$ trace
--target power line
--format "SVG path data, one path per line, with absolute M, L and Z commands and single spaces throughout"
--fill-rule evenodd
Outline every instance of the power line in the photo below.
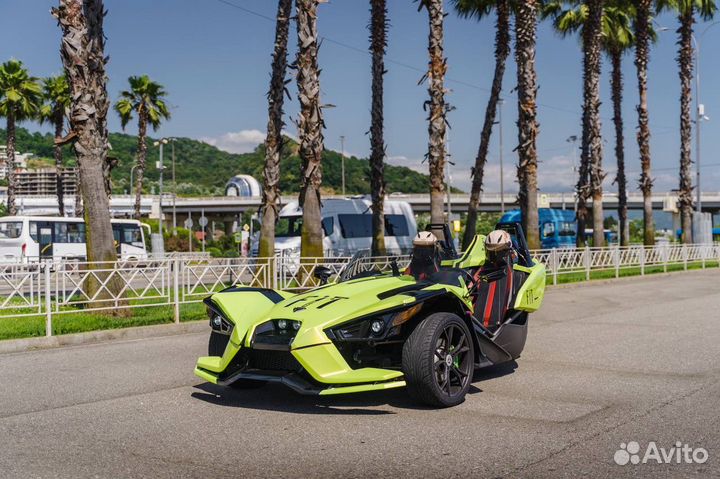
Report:
M 215 0 L 218 2 L 237 9 L 246 13 L 266 20 L 274 23 L 277 20 L 273 17 L 252 10 L 237 4 L 228 0 Z M 326 42 L 345 48 L 352 51 L 366 55 L 370 55 L 370 51 L 321 35 L 320 40 Z M 490 92 L 490 89 L 465 81 L 446 76 L 445 81 L 485 92 Z M 579 116 L 583 116 L 580 111 L 538 102 L 537 106 L 560 112 Z M 406 63 L 389 58 L 385 58 L 386 62 L 423 74 L 427 71 Z M 654 128 L 672 131 L 676 130 L 669 127 L 651 124 Z M 605 116 L 602 120 L 607 121 L 613 121 Z M 652 132 L 656 135 L 661 135 L 666 133 Z
M 215 0 L 226 5 L 236 8 L 249 14 L 269 21 L 274 22 L 277 20 L 273 17 L 271 17 L 249 9 L 226 0 Z

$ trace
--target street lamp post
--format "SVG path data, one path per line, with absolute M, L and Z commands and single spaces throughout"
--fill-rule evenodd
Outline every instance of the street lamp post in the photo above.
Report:
M 500 186 L 501 214 L 505 214 L 504 186 L 504 176 L 503 153 L 503 131 L 502 108 L 504 104 L 504 99 L 500 98 L 498 104 L 498 116 L 499 138 L 499 152 L 500 174 Z
M 157 166 L 159 173 L 159 233 L 161 238 L 163 238 L 163 212 L 162 208 L 163 182 L 163 172 L 164 168 L 163 163 L 163 146 L 168 143 L 168 139 L 162 138 L 161 140 L 154 142 L 154 146 L 159 146 L 159 160 Z
M 702 212 L 701 187 L 701 123 L 710 119 L 704 114 L 704 106 L 701 102 L 700 93 L 700 42 L 709 29 L 718 24 L 720 21 L 716 21 L 706 27 L 697 38 L 694 34 L 692 37 L 695 47 L 695 70 L 696 76 L 695 80 L 696 114 L 696 192 L 697 196 L 696 203 L 696 212 Z
M 573 177 L 577 171 L 577 147 L 578 135 L 572 135 L 565 141 L 572 145 L 572 163 Z M 574 195 L 574 211 L 577 212 L 577 195 Z
M 171 144 L 172 168 L 173 195 L 172 202 L 172 209 L 173 231 L 173 236 L 177 236 L 177 227 L 176 208 L 177 186 L 175 172 L 175 144 L 176 138 L 170 138 Z
M 345 135 L 340 136 L 341 146 L 341 172 L 342 194 L 344 197 L 346 193 L 345 174 Z
M 134 172 L 137 167 L 137 164 L 131 167 L 130 174 L 130 186 L 129 191 L 131 195 L 133 194 L 134 182 Z
M 446 167 L 445 171 L 446 175 L 447 204 L 447 223 L 449 224 L 452 220 L 451 188 L 452 188 L 451 183 L 452 177 L 451 179 L 450 167 L 452 164 L 450 160 L 451 155 L 450 152 L 450 136 L 448 131 L 446 129 L 446 157 L 445 159 Z

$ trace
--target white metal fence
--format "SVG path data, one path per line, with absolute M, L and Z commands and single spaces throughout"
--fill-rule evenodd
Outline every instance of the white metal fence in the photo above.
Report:
M 533 256 L 546 265 L 553 284 L 557 284 L 563 276 L 572 275 L 576 276 L 580 275 L 589 280 L 593 272 L 613 272 L 613 276 L 618 277 L 625 274 L 635 274 L 644 275 L 650 269 L 667 271 L 671 267 L 680 265 L 686 270 L 689 264 L 699 264 L 703 269 L 710 263 L 716 267 L 720 261 L 720 245 L 716 244 L 700 245 L 679 245 L 663 244 L 652 246 L 645 246 L 641 245 L 624 247 L 586 248 L 561 250 L 557 249 L 547 250 L 540 250 L 533 252 Z
M 165 307 L 171 310 L 175 321 L 180 322 L 181 305 L 199 302 L 210 294 L 230 286 L 240 285 L 292 290 L 303 290 L 318 284 L 312 273 L 318 265 L 330 269 L 331 281 L 337 278 L 351 258 L 345 257 L 300 259 L 285 256 L 269 258 L 180 258 L 138 261 L 121 261 L 101 266 L 76 261 L 6 266 L 0 267 L 0 320 L 42 316 L 46 321 L 46 335 L 52 335 L 52 318 L 73 314 L 140 308 Z M 694 264 L 703 267 L 720 264 L 720 245 L 659 245 L 652 247 L 639 246 L 535 251 L 532 255 L 548 267 L 549 281 L 555 284 L 563 280 L 563 276 L 572 275 L 574 280 L 590 279 L 593 273 L 603 271 L 617 277 L 626 274 L 645 274 L 652 269 L 656 271 Z M 390 272 L 394 260 L 400 269 L 408 265 L 409 256 L 364 258 L 352 273 L 374 268 Z

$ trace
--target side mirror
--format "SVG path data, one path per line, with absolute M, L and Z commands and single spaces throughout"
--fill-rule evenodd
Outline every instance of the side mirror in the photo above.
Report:
M 333 272 L 330 268 L 323 266 L 316 266 L 313 273 L 314 277 L 320 280 L 320 284 L 323 285 L 327 284 L 329 278 L 332 276 Z

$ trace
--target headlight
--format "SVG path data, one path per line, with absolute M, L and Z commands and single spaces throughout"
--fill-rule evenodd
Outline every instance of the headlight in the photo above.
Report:
M 276 319 L 267 321 L 257 326 L 253 333 L 252 343 L 254 348 L 259 349 L 277 349 L 284 350 L 288 349 L 301 326 L 299 321 L 283 319 Z
M 419 312 L 423 304 L 418 304 L 409 308 L 398 311 L 353 321 L 330 328 L 326 332 L 331 339 L 337 339 L 341 341 L 363 341 L 385 339 L 398 334 L 401 325 L 409 320 Z
M 234 326 L 231 322 L 224 317 L 222 313 L 217 310 L 214 306 L 208 305 L 207 311 L 210 319 L 209 323 L 213 331 L 220 334 L 229 335 L 231 334 Z

